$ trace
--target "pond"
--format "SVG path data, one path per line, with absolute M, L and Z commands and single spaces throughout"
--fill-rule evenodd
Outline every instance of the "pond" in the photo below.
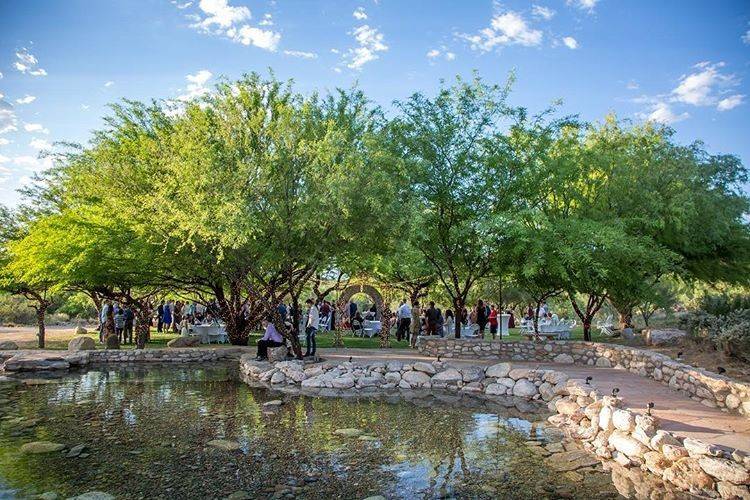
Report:
M 54 379 L 27 379 L 23 385 L 0 384 L 0 498 L 27 498 L 51 491 L 64 498 L 92 491 L 103 491 L 119 498 L 250 498 L 362 498 L 379 495 L 389 498 L 501 497 L 524 498 L 618 498 L 610 477 L 597 462 L 575 472 L 555 471 L 543 457 L 564 449 L 559 437 L 540 424 L 547 415 L 465 396 L 422 396 L 418 398 L 327 398 L 286 394 L 250 387 L 239 380 L 232 366 L 149 366 L 93 368 L 84 373 L 71 372 Z M 64 445 L 63 449 L 36 454 L 21 450 L 24 444 L 40 441 Z

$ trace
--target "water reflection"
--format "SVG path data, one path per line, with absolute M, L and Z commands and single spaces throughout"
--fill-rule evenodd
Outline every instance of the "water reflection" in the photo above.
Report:
M 400 498 L 474 497 L 551 498 L 612 498 L 618 496 L 608 476 L 594 468 L 586 473 L 605 478 L 588 486 L 555 471 L 524 441 L 549 439 L 537 424 L 544 416 L 479 400 L 452 395 L 438 397 L 326 398 L 273 393 L 241 383 L 230 366 L 204 368 L 187 365 L 183 367 L 134 366 L 116 370 L 107 369 L 67 375 L 48 383 L 16 387 L 0 386 L 0 479 L 15 493 L 0 490 L 0 496 L 30 496 L 52 490 L 64 497 L 97 489 L 124 498 L 220 498 L 242 490 L 252 497 L 361 498 L 372 495 Z M 66 444 L 64 451 L 40 456 L 20 453 L 21 444 L 42 440 Z M 239 443 L 240 451 L 224 451 L 208 443 L 218 439 Z M 75 445 L 86 445 L 80 457 L 67 456 Z M 352 438 L 336 435 L 340 429 L 357 429 Z M 267 401 L 284 398 L 282 406 L 263 406 Z

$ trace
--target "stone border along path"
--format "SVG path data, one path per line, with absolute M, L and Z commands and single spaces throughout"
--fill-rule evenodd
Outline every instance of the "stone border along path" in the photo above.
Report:
M 533 373 L 534 386 L 540 389 L 549 368 L 564 372 L 560 376 L 578 378 L 577 385 L 594 392 L 587 395 L 593 402 L 569 414 L 564 412 L 574 410 L 572 404 L 554 402 L 551 410 L 557 412 L 555 424 L 559 425 L 591 451 L 606 455 L 631 467 L 638 465 L 664 478 L 666 461 L 684 452 L 667 447 L 668 459 L 664 455 L 664 442 L 659 450 L 652 449 L 652 440 L 656 435 L 673 437 L 686 450 L 688 461 L 676 460 L 667 480 L 679 486 L 682 477 L 705 478 L 700 462 L 704 457 L 722 460 L 703 460 L 705 467 L 720 467 L 719 476 L 736 481 L 720 480 L 712 471 L 708 473 L 716 489 L 721 487 L 724 497 L 750 498 L 745 484 L 734 483 L 745 479 L 736 467 L 741 464 L 745 472 L 750 464 L 745 452 L 750 450 L 750 422 L 742 416 L 729 414 L 694 401 L 658 382 L 621 369 L 533 362 L 513 362 L 513 368 Z M 149 349 L 141 350 L 50 351 L 29 350 L 0 351 L 0 382 L 9 378 L 2 375 L 2 371 L 45 371 L 84 367 L 89 364 L 112 363 L 172 362 L 183 363 L 242 359 L 243 365 L 253 360 L 255 349 L 246 347 Z M 348 365 L 350 356 L 355 364 L 385 366 L 389 361 L 409 364 L 430 362 L 432 358 L 413 350 L 403 349 L 321 349 L 320 353 L 329 361 L 318 366 Z M 443 363 L 431 363 L 435 367 L 447 368 L 449 364 L 461 374 L 461 381 L 446 383 L 446 387 L 466 392 L 486 390 L 492 381 L 486 369 L 498 360 L 456 357 Z M 618 422 L 635 422 L 636 428 L 629 432 L 618 428 L 601 429 L 602 419 L 606 428 L 606 417 L 601 416 L 605 406 L 628 414 L 619 413 Z M 647 401 L 655 401 L 653 430 L 643 414 Z M 473 386 L 463 380 L 466 370 L 481 378 Z M 586 422 L 591 429 L 598 420 L 600 427 L 593 440 L 588 434 Z M 573 402 L 573 396 L 569 393 L 555 395 L 559 400 Z M 621 388 L 617 398 L 605 397 L 615 386 Z M 591 404 L 602 402 L 598 417 L 593 415 Z M 704 490 L 703 494 L 717 495 L 717 490 Z M 593 377 L 588 387 L 583 380 L 588 376 Z M 690 489 L 697 491 L 695 484 L 683 483 Z M 739 476 L 725 476 L 729 470 L 736 472 Z M 539 393 L 530 397 L 544 400 Z M 647 455 L 660 450 L 661 456 Z M 377 390 L 388 383 L 369 388 Z M 621 427 L 629 428 L 630 424 L 620 423 Z M 502 391 L 498 386 L 489 392 Z M 605 433 L 611 433 L 603 444 Z M 289 379 L 285 378 L 284 385 L 290 385 Z M 608 438 L 616 435 L 611 444 Z M 420 375 L 408 375 L 420 379 Z M 647 445 L 644 437 L 650 437 Z M 702 440 L 708 444 L 697 444 Z

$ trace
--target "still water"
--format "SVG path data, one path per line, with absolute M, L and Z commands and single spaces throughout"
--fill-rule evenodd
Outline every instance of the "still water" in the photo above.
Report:
M 28 379 L 21 385 L 0 384 L 0 498 L 28 498 L 52 492 L 63 498 L 98 490 L 120 498 L 292 498 L 363 498 L 380 494 L 387 498 L 618 498 L 611 479 L 598 463 L 572 474 L 550 468 L 547 449 L 562 449 L 558 438 L 540 424 L 547 415 L 468 397 L 372 398 L 361 397 L 331 398 L 289 395 L 249 387 L 238 379 L 232 367 L 150 366 L 93 369 L 83 373 L 72 372 L 52 380 Z M 25 443 L 44 441 L 65 446 L 60 450 L 37 454 L 21 451 Z M 280 406 L 263 404 L 281 399 Z

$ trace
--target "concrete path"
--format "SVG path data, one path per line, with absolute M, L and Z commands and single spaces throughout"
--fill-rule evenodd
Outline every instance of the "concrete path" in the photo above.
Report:
M 513 365 L 519 367 L 552 369 L 569 374 L 573 378 L 584 379 L 589 376 L 593 377 L 591 384 L 605 394 L 610 394 L 614 387 L 620 388 L 619 396 L 623 398 L 624 405 L 630 409 L 644 413 L 648 402 L 656 404 L 652 414 L 660 418 L 662 428 L 681 436 L 695 438 L 711 443 L 750 452 L 750 419 L 737 415 L 728 414 L 718 409 L 707 407 L 655 381 L 622 370 L 549 363 L 514 362 Z M 320 356 L 330 361 L 343 362 L 350 359 L 360 362 L 398 360 L 403 362 L 422 361 L 431 361 L 435 359 L 409 349 L 319 349 Z M 453 359 L 448 362 L 459 364 L 489 365 L 498 362 L 491 360 Z

